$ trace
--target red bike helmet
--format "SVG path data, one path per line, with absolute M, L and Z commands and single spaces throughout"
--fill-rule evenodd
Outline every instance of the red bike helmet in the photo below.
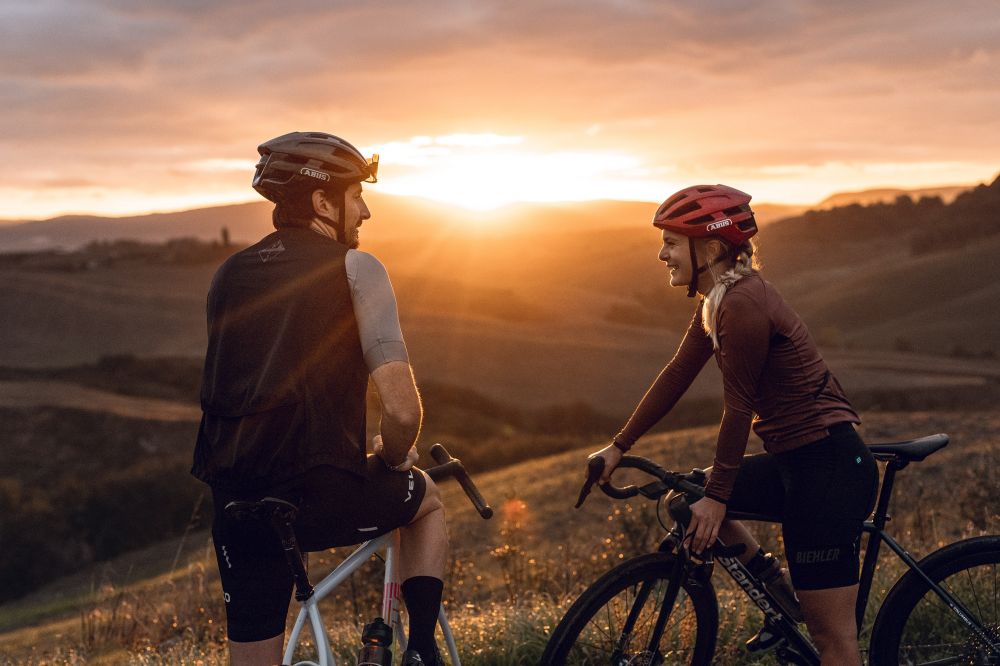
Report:
M 653 225 L 662 229 L 667 229 L 692 238 L 699 238 L 717 236 L 737 247 L 757 233 L 754 215 L 749 205 L 751 195 L 731 187 L 720 185 L 698 185 L 681 190 L 663 202 L 654 215 Z
M 731 187 L 719 184 L 692 186 L 679 191 L 662 203 L 654 215 L 653 224 L 657 228 L 666 229 L 688 237 L 692 268 L 692 276 L 688 292 L 689 298 L 695 294 L 699 275 L 708 268 L 708 264 L 698 267 L 693 238 L 717 237 L 727 241 L 734 250 L 758 232 L 753 212 L 749 205 L 751 195 Z

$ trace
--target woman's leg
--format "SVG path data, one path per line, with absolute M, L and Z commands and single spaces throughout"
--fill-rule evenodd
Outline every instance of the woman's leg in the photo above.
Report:
M 747 565 L 760 550 L 760 544 L 745 525 L 740 521 L 726 519 L 722 524 L 719 531 L 719 536 L 722 542 L 727 546 L 742 545 L 746 548 L 736 556 L 742 564 Z
M 874 504 L 878 480 L 876 464 L 871 454 L 850 425 L 831 426 L 831 434 L 822 440 L 776 456 L 789 485 L 788 510 L 784 518 L 783 531 L 792 578 L 809 631 L 820 653 L 822 664 L 860 664 L 855 608 L 858 589 L 861 526 Z
M 855 612 L 858 584 L 848 586 L 818 590 L 798 590 L 797 593 L 809 632 L 821 655 L 821 664 L 827 666 L 832 665 L 861 666 Z
M 783 511 L 785 490 L 781 476 L 773 457 L 768 453 L 744 456 L 727 507 L 731 510 L 758 513 L 780 517 Z M 738 558 L 745 566 L 760 552 L 760 544 L 742 522 L 726 519 L 720 528 L 719 537 L 728 546 L 743 544 L 745 548 Z

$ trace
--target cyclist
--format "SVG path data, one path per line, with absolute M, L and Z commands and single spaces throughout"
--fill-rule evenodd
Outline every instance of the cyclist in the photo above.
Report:
M 376 182 L 377 156 L 368 161 L 350 142 L 321 132 L 292 132 L 262 143 L 252 187 L 275 204 L 272 217 L 276 231 L 227 260 L 216 273 L 208 297 L 208 345 L 201 393 L 203 412 L 191 473 L 211 486 L 215 511 L 213 535 L 226 606 L 232 664 L 280 664 L 292 579 L 279 541 L 268 525 L 233 521 L 223 509 L 229 501 L 278 497 L 300 507 L 294 530 L 304 551 L 363 542 L 399 527 L 401 590 L 410 615 L 409 656 L 432 665 L 436 658 L 433 635 L 441 601 L 447 537 L 443 507 L 435 484 L 415 466 L 422 408 L 400 328 L 393 291 L 384 266 L 373 255 L 358 251 L 360 226 L 371 216 L 362 194 L 362 182 Z M 374 455 L 366 456 L 366 394 L 370 375 L 382 404 L 380 433 L 372 438 Z
M 691 549 L 698 554 L 720 537 L 726 545 L 745 544 L 741 560 L 754 572 L 778 573 L 776 565 L 741 523 L 724 519 L 727 509 L 781 515 L 788 567 L 804 618 L 825 664 L 860 664 L 855 617 L 862 522 L 873 509 L 878 476 L 875 461 L 853 427 L 861 421 L 823 360 L 805 325 L 773 286 L 760 276 L 752 238 L 757 232 L 749 194 L 724 185 L 687 187 L 668 198 L 657 210 L 652 224 L 663 231 L 660 258 L 670 270 L 670 286 L 687 288 L 688 297 L 700 296 L 695 314 L 678 349 L 610 445 L 592 455 L 605 458 L 604 482 L 634 443 L 672 409 L 713 354 L 722 372 L 725 407 L 704 498 L 691 504 Z M 766 453 L 744 456 L 751 426 L 764 443 Z M 772 574 L 771 583 L 779 596 L 782 580 Z

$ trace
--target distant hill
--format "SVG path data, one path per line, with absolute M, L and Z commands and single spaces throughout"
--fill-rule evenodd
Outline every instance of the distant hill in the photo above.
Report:
M 207 241 L 220 239 L 224 227 L 233 241 L 253 241 L 272 231 L 271 218 L 272 203 L 263 201 L 174 212 L 122 217 L 64 216 L 38 221 L 0 221 L 0 252 L 31 252 L 55 249 L 73 250 L 95 241 L 130 239 L 147 242 L 162 242 L 173 238 L 189 237 Z M 475 211 L 427 199 L 389 195 L 372 189 L 365 194 L 373 213 L 370 225 L 391 226 L 391 236 L 409 238 L 422 236 L 428 229 L 474 233 L 532 229 L 536 231 L 575 231 L 605 228 L 645 228 L 658 204 L 650 202 L 603 201 L 552 203 L 521 203 L 486 211 Z M 804 212 L 806 207 L 762 203 L 754 207 L 761 225 Z
M 646 204 L 571 204 L 545 207 L 551 217 L 537 217 L 539 207 L 525 206 L 521 217 L 493 226 L 432 218 L 442 208 L 435 203 L 404 216 L 393 204 L 412 206 L 414 202 L 391 197 L 377 204 L 390 212 L 382 223 L 375 218 L 362 228 L 363 247 L 386 262 L 397 293 L 404 330 L 418 379 L 471 387 L 493 398 L 533 404 L 565 404 L 580 399 L 609 414 L 626 412 L 673 353 L 695 305 L 679 290 L 668 289 L 666 271 L 656 258 L 659 245 L 656 230 L 646 226 L 600 226 L 647 213 Z M 873 350 L 930 353 L 964 358 L 1000 355 L 996 331 L 1000 329 L 1000 290 L 992 265 L 1000 246 L 1000 181 L 965 192 L 949 205 L 940 200 L 843 207 L 774 222 L 759 235 L 765 274 L 799 311 L 835 365 L 836 352 Z M 199 357 L 204 351 L 204 297 L 217 263 L 235 248 L 207 251 L 200 263 L 168 258 L 188 246 L 177 244 L 162 246 L 160 258 L 119 256 L 114 246 L 82 252 L 89 260 L 30 268 L 0 256 L 0 305 L 5 317 L 0 333 L 0 364 L 11 366 L 63 366 L 89 362 L 108 354 Z M 691 390 L 697 398 L 719 394 L 712 362 Z M 236 217 L 214 218 L 206 213 L 201 228 L 216 229 Z M 266 204 L 257 206 L 257 222 L 267 230 Z
M 882 188 L 850 192 L 836 193 L 822 200 L 813 208 L 826 209 L 854 204 L 867 205 L 878 203 L 891 203 L 901 196 L 908 196 L 915 201 L 925 197 L 930 198 L 939 197 L 946 203 L 952 202 L 960 194 L 969 190 L 975 186 L 965 185 L 956 185 L 914 189 Z

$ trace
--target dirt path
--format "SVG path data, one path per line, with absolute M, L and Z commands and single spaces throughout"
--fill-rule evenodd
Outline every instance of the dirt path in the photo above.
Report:
M 201 417 L 201 411 L 197 406 L 168 400 L 126 396 L 65 382 L 42 380 L 38 381 L 0 381 L 0 407 L 26 408 L 48 406 L 104 412 L 127 418 L 166 421 L 198 421 Z

